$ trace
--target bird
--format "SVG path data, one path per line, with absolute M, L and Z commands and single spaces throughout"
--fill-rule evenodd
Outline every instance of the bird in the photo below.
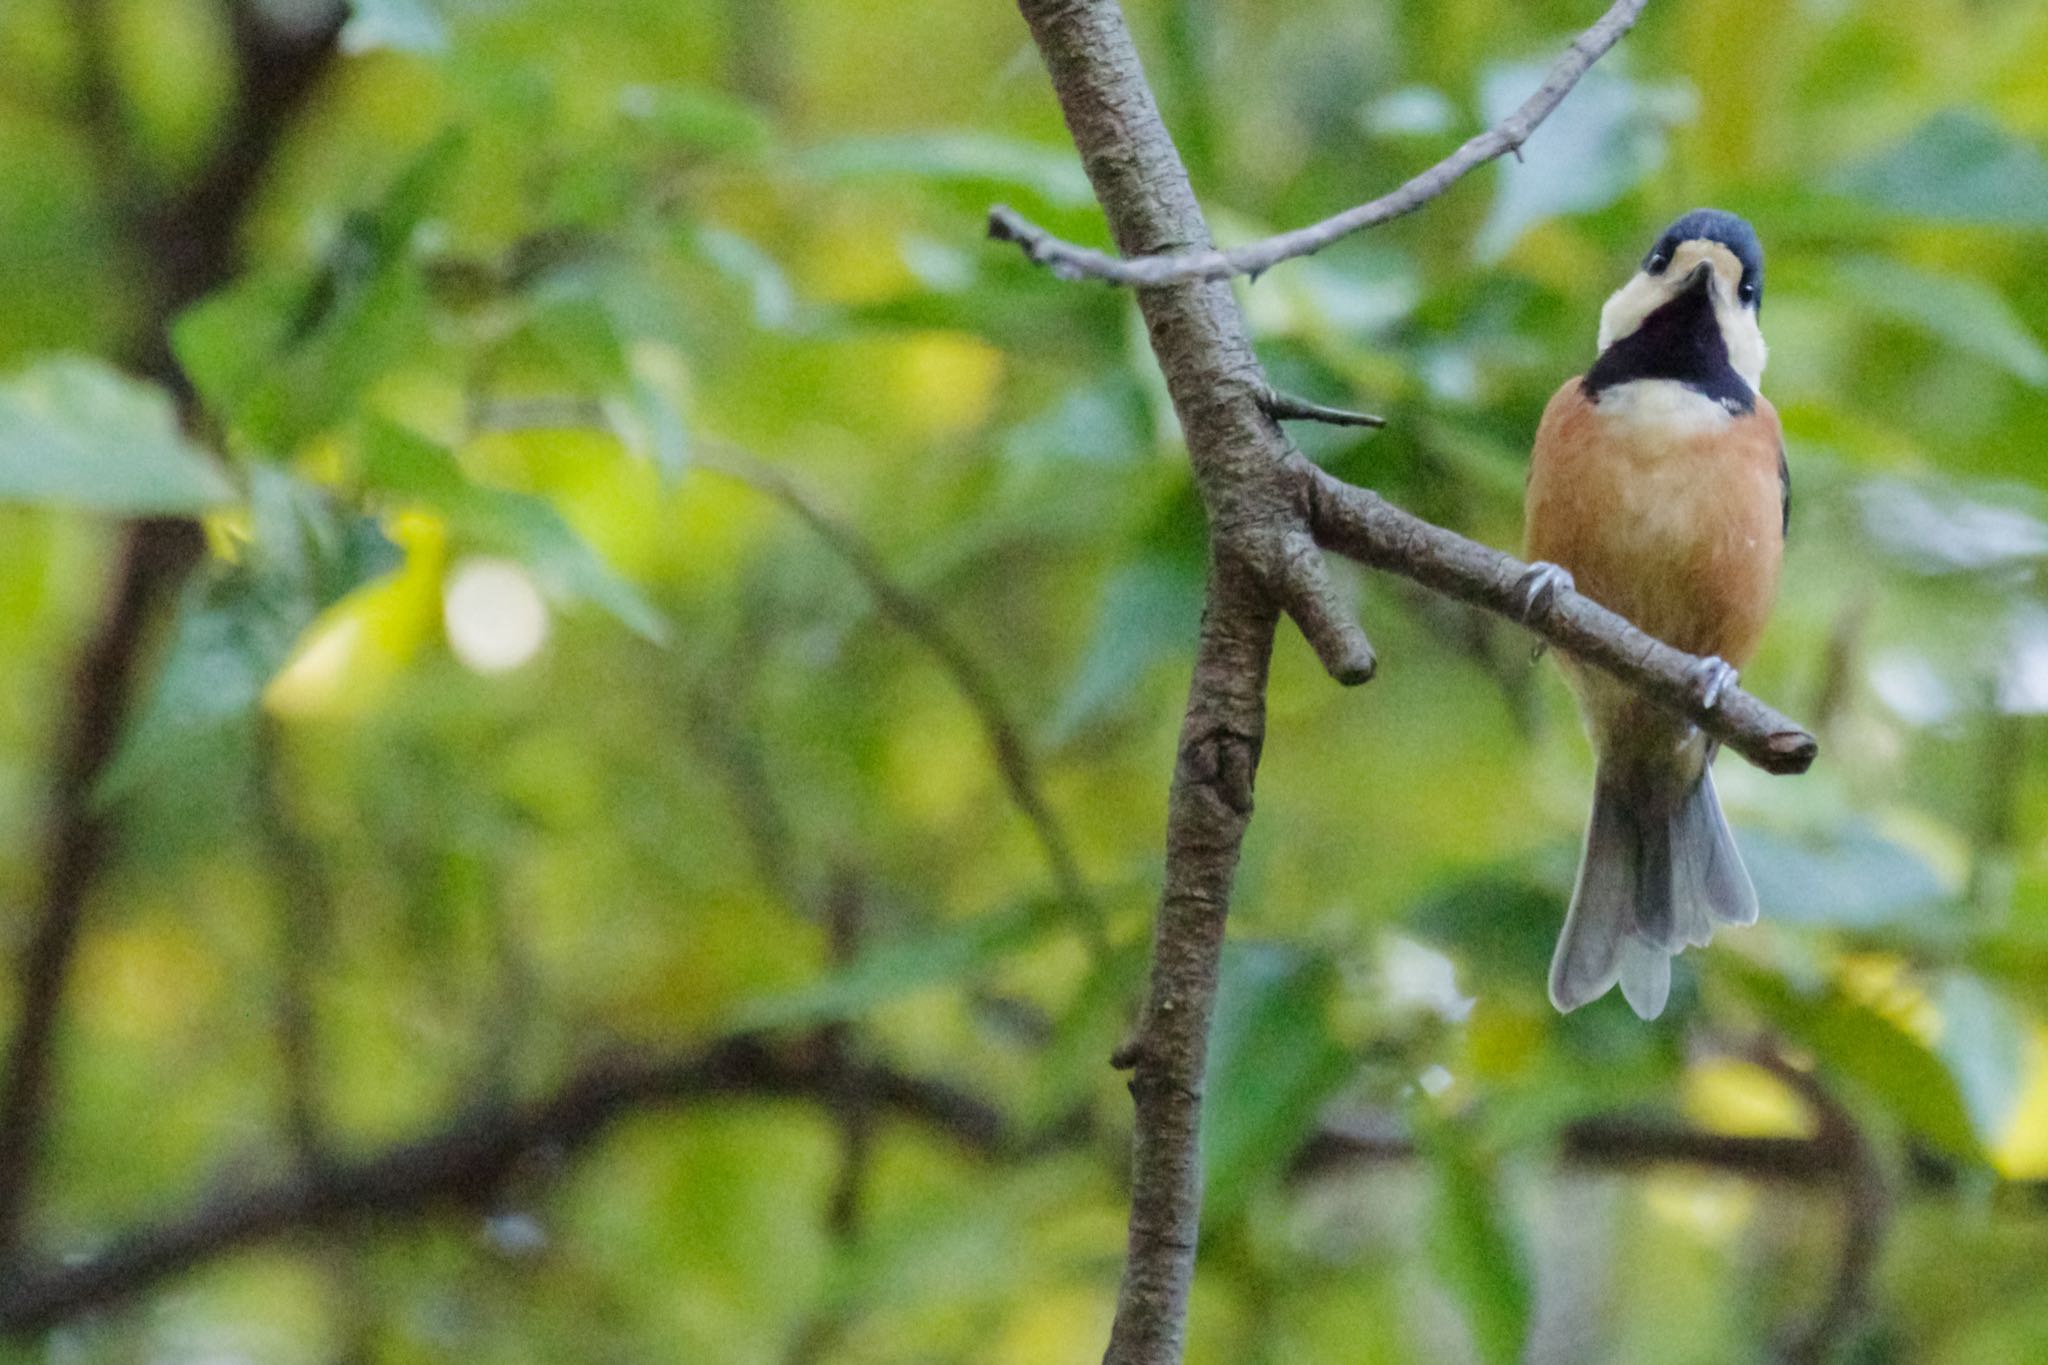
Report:
M 1667 228 L 1601 310 L 1595 362 L 1548 401 L 1534 440 L 1525 493 L 1523 607 L 1531 616 L 1559 591 L 1573 588 L 1679 650 L 1701 657 L 1693 680 L 1702 706 L 1714 707 L 1757 647 L 1776 595 L 1790 512 L 1790 477 L 1778 413 L 1759 390 L 1768 353 L 1759 322 L 1764 290 L 1763 250 L 1754 228 L 1737 214 L 1710 208 L 1685 213 Z M 1672 956 L 1708 942 L 1717 926 L 1753 924 L 1760 904 L 1715 791 L 1710 770 L 1718 747 L 1694 725 L 1601 670 L 1561 657 L 1596 753 L 1594 793 L 1579 869 L 1550 970 L 1549 999 L 1566 1013 L 1620 986 L 1628 1005 L 1645 1021 L 1660 1016 L 1669 996 Z

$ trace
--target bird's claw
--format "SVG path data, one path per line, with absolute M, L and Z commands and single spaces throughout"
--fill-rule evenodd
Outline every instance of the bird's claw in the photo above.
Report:
M 1713 710 L 1727 689 L 1735 685 L 1739 675 L 1736 669 L 1718 656 L 1706 656 L 1695 666 L 1694 675 L 1698 702 L 1704 710 Z
M 1518 578 L 1516 586 L 1521 598 L 1521 618 L 1525 624 L 1532 621 L 1539 612 L 1548 608 L 1558 592 L 1575 590 L 1575 580 L 1570 572 L 1557 564 L 1545 561 L 1536 561 Z

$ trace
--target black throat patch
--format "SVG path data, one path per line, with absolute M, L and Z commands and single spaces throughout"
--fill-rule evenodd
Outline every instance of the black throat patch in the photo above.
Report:
M 1706 288 L 1703 284 L 1687 289 L 1648 315 L 1637 330 L 1611 344 L 1581 380 L 1585 394 L 1596 403 L 1606 389 L 1636 380 L 1663 379 L 1679 382 L 1726 407 L 1733 414 L 1747 414 L 1755 410 L 1755 392 L 1733 368 Z

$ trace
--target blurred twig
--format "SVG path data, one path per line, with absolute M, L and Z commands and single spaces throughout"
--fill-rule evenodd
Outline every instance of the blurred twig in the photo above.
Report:
M 1192 281 L 1219 281 L 1243 274 L 1254 278 L 1281 262 L 1310 255 L 1355 232 L 1407 215 L 1439 196 L 1472 169 L 1518 149 L 1600 58 L 1631 28 L 1648 0 L 1617 0 L 1600 20 L 1574 40 L 1535 92 L 1499 125 L 1468 140 L 1448 157 L 1387 194 L 1312 225 L 1226 250 L 1190 245 L 1129 253 L 1120 258 L 1058 239 L 1005 207 L 990 211 L 990 236 L 1018 244 L 1029 258 L 1065 279 L 1093 279 L 1120 286 L 1149 287 Z
M 42 894 L 16 965 L 17 1018 L 0 1083 L 0 1265 L 17 1253 L 46 1127 L 61 1009 L 87 900 L 107 856 L 112 828 L 93 791 L 113 753 L 136 686 L 143 649 L 155 620 L 203 554 L 198 524 L 184 518 L 150 518 L 129 527 L 106 606 L 76 668 L 52 783 Z M 178 313 L 231 278 L 238 261 L 240 224 L 277 146 L 332 58 L 341 8 L 310 29 L 274 29 L 253 3 L 234 3 L 229 11 L 237 93 L 218 142 L 190 181 L 164 193 L 143 182 L 133 151 L 102 147 L 102 166 L 134 179 L 106 188 L 131 265 L 146 283 L 146 304 L 128 347 L 130 367 L 173 390 L 189 425 L 196 417 L 194 398 L 171 354 L 168 326 Z M 125 135 L 102 10 L 93 0 L 78 0 L 74 9 L 87 92 L 82 108 L 95 141 Z
M 858 1042 L 852 1023 L 842 1021 L 826 1026 L 821 1039 L 837 1079 L 833 1101 L 840 1137 L 840 1164 L 828 1211 L 828 1226 L 834 1237 L 845 1246 L 859 1241 L 864 1194 L 869 1172 L 873 1130 L 872 1106 L 862 1086 Z M 853 868 L 842 865 L 835 870 L 825 898 L 830 961 L 834 969 L 844 971 L 859 958 L 864 931 L 865 893 Z
M 280 738 L 275 721 L 266 716 L 259 718 L 254 805 L 257 828 L 278 892 L 280 931 L 277 945 L 278 981 L 275 1022 L 283 1084 L 283 1126 L 302 1168 L 317 1169 L 325 1160 L 329 1131 L 321 1086 L 324 1073 L 313 1001 L 315 974 L 327 958 L 334 917 L 328 883 L 319 866 L 317 854 L 289 814 L 281 765 Z
M 1789 1063 L 1775 1047 L 1764 1045 L 1754 1051 L 1755 1060 L 1805 1101 L 1817 1121 L 1814 1145 L 1835 1155 L 1834 1173 L 1844 1201 L 1841 1248 L 1827 1296 L 1810 1321 L 1788 1334 L 1780 1348 L 1784 1365 L 1825 1365 L 1857 1328 L 1867 1312 L 1871 1282 L 1891 1219 L 1892 1201 L 1886 1172 L 1854 1115 L 1814 1073 Z
M 1816 731 L 1826 737 L 1837 725 L 1852 699 L 1863 656 L 1863 639 L 1872 604 L 1872 597 L 1866 590 L 1852 598 L 1837 614 L 1831 625 L 1812 702 L 1809 709 Z
M 703 757 L 719 769 L 757 875 L 768 891 L 789 908 L 801 911 L 808 897 L 801 886 L 789 819 L 775 793 L 757 735 L 734 711 L 739 704 L 730 689 L 709 678 L 690 681 L 683 689 L 690 716 L 690 733 Z
M 850 566 L 885 617 L 924 646 L 950 678 L 979 721 L 1008 794 L 1031 827 L 1048 862 L 1059 894 L 1097 949 L 1107 941 L 1101 910 L 1082 876 L 1068 836 L 1045 795 L 1042 775 L 1019 726 L 1011 718 L 994 677 L 946 624 L 935 606 L 894 577 L 870 542 L 853 526 L 829 511 L 782 472 L 741 451 L 723 446 L 701 452 L 698 461 L 706 468 L 750 486 L 783 504 Z
M 300 1175 L 317 1179 L 330 1159 L 332 1135 L 325 1099 L 325 1066 L 316 1019 L 314 988 L 319 971 L 328 964 L 335 917 L 333 896 L 318 853 L 291 813 L 279 729 L 274 719 L 259 717 L 253 803 L 258 833 L 277 888 L 280 931 L 277 944 L 278 979 L 275 1024 L 282 1081 L 282 1125 Z M 377 1329 L 370 1309 L 376 1300 L 367 1285 L 358 1247 L 348 1241 L 312 1249 L 327 1284 L 341 1360 L 371 1360 Z
M 80 124 L 96 162 L 104 191 L 115 201 L 116 215 L 123 215 L 138 206 L 148 189 L 128 126 L 128 114 L 114 67 L 112 17 L 108 0 L 67 0 L 67 17 L 76 49 L 75 94 L 67 110 Z
M 1979 770 L 1980 786 L 1976 795 L 1966 899 L 1988 922 L 1995 922 L 2011 905 L 2014 857 L 2022 839 L 2018 817 L 2029 760 L 2030 717 L 2014 714 L 1996 704 L 1995 699 L 1984 716 L 1984 754 Z
M 784 0 L 727 0 L 728 64 L 732 87 L 751 102 L 771 111 L 781 111 L 788 104 L 789 86 L 787 67 L 791 41 Z
M 856 1028 L 851 1020 L 838 1020 L 818 1031 L 818 1042 L 834 1075 L 829 1102 L 839 1136 L 839 1162 L 827 1208 L 827 1228 L 840 1253 L 850 1263 L 858 1256 L 863 1224 L 863 1207 L 872 1164 L 875 1108 L 863 1085 Z M 835 868 L 824 897 L 830 962 L 835 970 L 844 970 L 858 958 L 864 929 L 865 893 L 855 870 L 843 864 Z M 811 1314 L 786 1357 L 787 1365 L 810 1365 L 829 1359 L 848 1322 L 846 1305 L 829 1299 Z

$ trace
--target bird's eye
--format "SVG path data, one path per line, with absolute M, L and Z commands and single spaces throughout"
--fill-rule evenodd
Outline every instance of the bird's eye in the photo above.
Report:
M 1746 280 L 1739 285 L 1738 293 L 1740 300 L 1744 303 L 1752 302 L 1757 296 L 1757 287 L 1754 281 Z
M 1646 271 L 1653 275 L 1661 274 L 1668 266 L 1670 262 L 1670 256 L 1666 251 L 1658 250 L 1652 253 L 1646 263 Z

